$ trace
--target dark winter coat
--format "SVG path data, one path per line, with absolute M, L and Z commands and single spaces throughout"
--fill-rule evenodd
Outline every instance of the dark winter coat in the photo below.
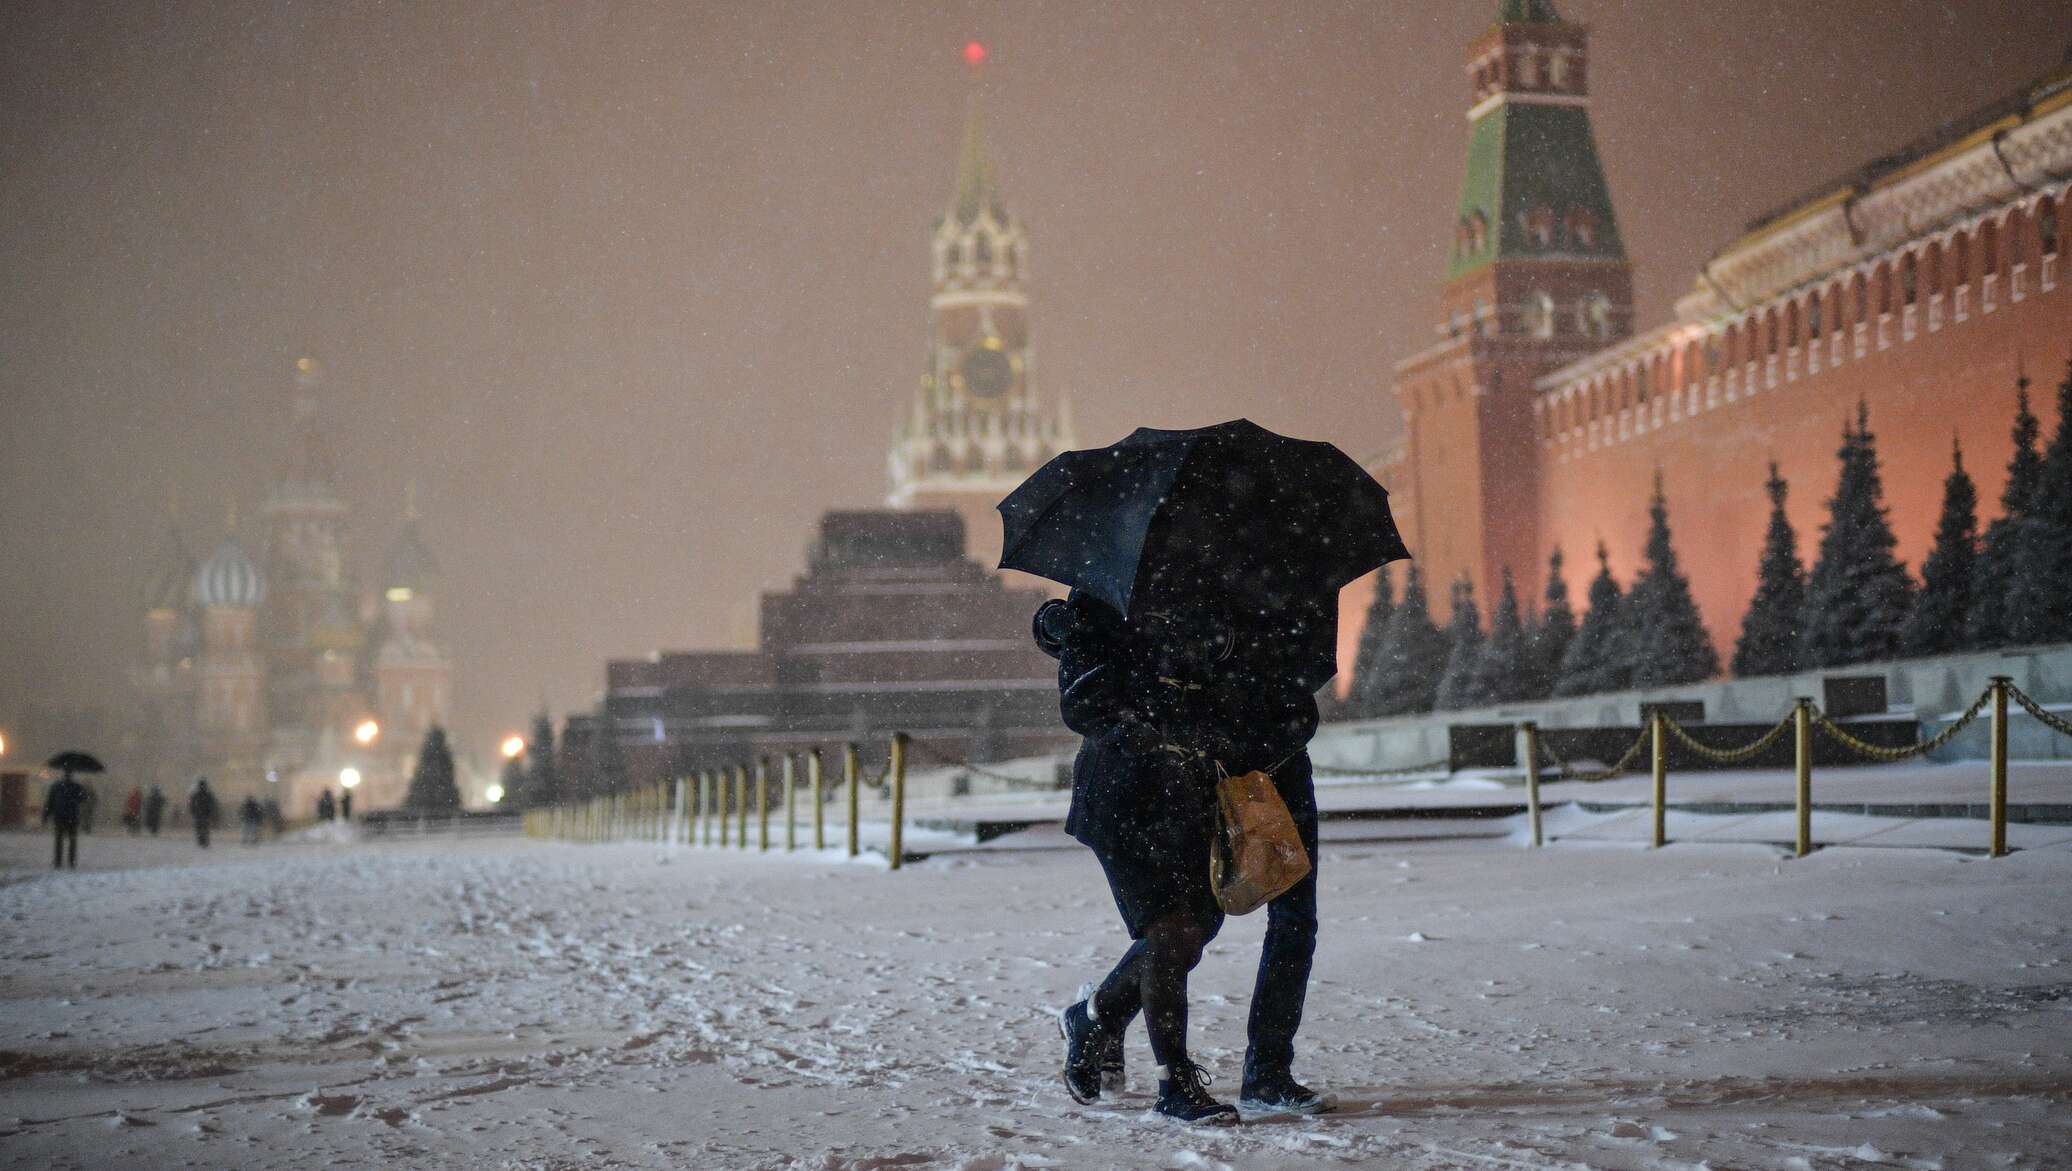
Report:
M 196 825 L 214 825 L 218 809 L 218 802 L 212 791 L 205 787 L 197 786 L 189 799 L 188 805 L 190 816 Z
M 44 823 L 54 823 L 58 829 L 75 830 L 79 828 L 92 801 L 92 793 L 85 785 L 68 775 L 51 784 L 45 795 L 41 816 Z
M 155 828 L 161 822 L 167 800 L 164 793 L 155 785 L 146 797 L 144 815 L 147 826 Z
M 255 798 L 247 797 L 241 804 L 238 811 L 239 820 L 243 825 L 254 826 L 259 825 L 263 819 L 263 808 Z
M 1318 724 L 1317 705 L 1270 640 L 1234 630 L 1203 640 L 1207 653 L 1176 653 L 1169 636 L 1151 637 L 1141 625 L 1133 627 L 1104 604 L 1077 593 L 1039 608 L 1033 624 L 1038 647 L 1059 660 L 1060 711 L 1065 723 L 1085 738 L 1077 758 L 1067 832 L 1099 853 L 1164 858 L 1189 864 L 1205 856 L 1213 827 L 1213 795 L 1219 767 L 1228 774 L 1274 767 L 1299 754 Z

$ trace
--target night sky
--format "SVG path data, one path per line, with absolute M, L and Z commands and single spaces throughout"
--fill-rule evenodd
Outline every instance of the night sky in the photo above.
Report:
M 323 404 L 361 573 L 375 574 L 414 477 L 426 535 L 444 565 L 442 631 L 457 660 L 458 737 L 479 753 L 546 699 L 557 713 L 593 702 L 607 657 L 754 640 L 755 592 L 789 583 L 820 511 L 882 501 L 889 430 L 923 369 L 930 223 L 947 201 L 967 86 L 962 43 L 987 41 L 987 116 L 1009 203 L 1031 231 L 1032 326 L 1044 396 L 1070 394 L 1082 443 L 1105 444 L 1136 425 L 1193 426 L 1239 415 L 1366 456 L 1395 434 L 1389 366 L 1428 341 L 1465 147 L 1465 50 L 1495 3 L 610 4 L 106 3 L 48 0 L 0 11 L 0 733 L 29 723 L 31 706 L 120 708 L 122 667 L 141 650 L 140 579 L 175 485 L 190 548 L 205 556 L 233 499 L 249 519 L 287 453 L 294 358 L 313 353 L 329 368 Z M 2039 2 L 1556 3 L 1592 28 L 1593 119 L 1639 288 L 1641 328 L 1661 323 L 1701 262 L 1752 217 L 2048 70 L 2064 53 L 2065 24 Z

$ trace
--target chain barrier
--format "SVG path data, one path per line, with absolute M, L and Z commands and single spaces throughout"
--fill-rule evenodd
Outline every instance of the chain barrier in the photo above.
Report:
M 1312 763 L 1311 768 L 1312 774 L 1316 776 L 1361 777 L 1378 777 L 1405 776 L 1448 769 L 1451 762 L 1446 757 L 1435 760 L 1406 766 L 1383 768 L 1360 768 L 1324 765 Z
M 1909 746 L 1887 747 L 1872 744 L 1853 735 L 1818 708 L 1814 708 L 1813 717 L 1820 730 L 1831 739 L 1862 756 L 1881 762 L 1895 762 L 1931 752 L 1950 741 L 1984 711 L 1993 694 L 1989 687 L 1955 722 L 1933 737 Z
M 1665 712 L 1661 716 L 1670 733 L 1692 751 L 1704 759 L 1723 764 L 1738 763 L 1752 758 L 1774 743 L 1792 728 L 1793 716 L 1788 715 L 1754 741 L 1739 748 L 1719 749 L 1706 745 L 1696 739 L 1680 724 Z
M 2028 695 L 2010 683 L 2007 687 L 2007 693 L 2030 715 L 2041 723 L 2060 734 L 2072 737 L 2072 723 L 2065 720 L 2047 711 Z
M 1003 783 L 1013 787 L 1047 792 L 1056 790 L 1055 784 L 1038 778 L 1023 777 L 988 769 L 957 757 L 926 742 L 911 739 L 910 747 L 940 766 L 953 768 Z
M 1644 727 L 1631 747 L 1608 768 L 1603 770 L 1587 770 L 1577 769 L 1554 750 L 1548 738 L 1543 734 L 1539 739 L 1542 754 L 1550 764 L 1554 765 L 1561 779 L 1585 782 L 1599 782 L 1613 779 L 1623 774 L 1638 757 L 1649 741 L 1649 730 Z

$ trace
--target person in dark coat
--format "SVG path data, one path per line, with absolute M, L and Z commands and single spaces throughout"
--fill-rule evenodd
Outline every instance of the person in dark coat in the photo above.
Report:
M 353 796 L 351 790 L 346 790 L 341 794 L 339 804 L 339 816 L 341 821 L 350 821 L 352 814 Z
M 1060 1018 L 1068 1043 L 1067 1084 L 1081 1101 L 1098 1095 L 1104 1081 L 1121 1082 L 1122 1035 L 1141 1009 L 1163 1074 L 1202 1077 L 1185 1057 L 1186 976 L 1224 919 L 1207 879 L 1216 779 L 1257 769 L 1268 772 L 1293 816 L 1312 861 L 1312 874 L 1272 902 L 1251 1014 L 1240 1105 L 1255 1113 L 1318 1112 L 1331 1103 L 1292 1079 L 1293 1039 L 1300 1022 L 1316 935 L 1316 810 L 1306 745 L 1318 723 L 1317 707 L 1294 648 L 1310 642 L 1275 628 L 1240 629 L 1207 606 L 1153 610 L 1129 624 L 1104 603 L 1078 592 L 1040 608 L 1034 622 L 1037 644 L 1060 661 L 1061 711 L 1066 723 L 1085 738 L 1077 759 L 1067 831 L 1096 853 L 1134 943 L 1108 977 Z
M 316 815 L 318 820 L 326 822 L 334 820 L 336 816 L 336 804 L 331 792 L 327 789 L 321 793 L 316 805 Z
M 189 799 L 188 808 L 199 848 L 208 848 L 210 836 L 219 807 L 218 802 L 205 777 L 198 779 Z
M 161 787 L 154 783 L 146 796 L 144 806 L 144 825 L 149 834 L 156 837 L 159 833 L 167 803 L 167 799 Z
M 244 844 L 256 844 L 260 836 L 260 828 L 264 817 L 263 808 L 257 799 L 248 795 L 240 804 L 238 814 L 241 827 L 241 839 Z
M 52 825 L 54 833 L 54 868 L 70 867 L 76 869 L 78 838 L 82 822 L 92 796 L 91 791 L 68 772 L 49 787 L 45 794 L 41 815 L 41 822 Z

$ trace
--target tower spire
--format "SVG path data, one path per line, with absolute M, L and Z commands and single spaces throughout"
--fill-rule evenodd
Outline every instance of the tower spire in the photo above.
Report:
M 974 41 L 967 48 L 967 60 L 973 62 L 971 87 L 967 99 L 966 114 L 949 214 L 959 225 L 970 225 L 984 211 L 990 211 L 997 222 L 1004 223 L 1007 219 L 994 162 L 985 136 L 982 93 L 978 69 L 984 58 L 984 48 Z M 979 50 L 975 57 L 970 51 L 974 46 Z

